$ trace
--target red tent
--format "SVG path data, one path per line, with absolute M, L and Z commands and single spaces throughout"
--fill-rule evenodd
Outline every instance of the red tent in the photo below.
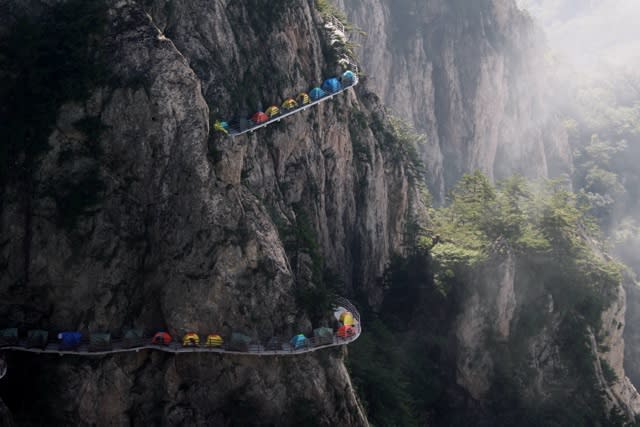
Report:
M 269 120 L 269 117 L 263 112 L 256 112 L 251 118 L 252 121 L 257 124 L 263 123 Z
M 338 337 L 345 338 L 354 336 L 356 332 L 354 327 L 349 325 L 342 325 L 338 330 L 336 334 Z
M 172 338 L 168 333 L 164 332 L 157 332 L 153 337 L 151 343 L 154 344 L 166 345 L 169 344 L 172 340 Z

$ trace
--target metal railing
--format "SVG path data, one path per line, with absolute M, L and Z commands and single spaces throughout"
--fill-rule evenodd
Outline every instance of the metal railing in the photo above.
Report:
M 353 327 L 355 332 L 352 336 L 344 337 L 339 337 L 334 334 L 332 337 L 323 336 L 307 338 L 305 343 L 297 349 L 288 341 L 276 339 L 274 344 L 273 338 L 266 344 L 251 342 L 242 349 L 238 349 L 233 342 L 225 343 L 217 347 L 208 347 L 202 343 L 206 340 L 201 340 L 201 344 L 196 346 L 183 346 L 179 341 L 173 341 L 165 345 L 151 344 L 152 336 L 133 339 L 120 338 L 111 340 L 109 349 L 92 348 L 89 340 L 85 338 L 74 348 L 68 348 L 61 342 L 50 340 L 37 347 L 31 345 L 25 338 L 12 342 L 0 341 L 0 351 L 23 351 L 44 354 L 49 353 L 63 355 L 97 356 L 128 352 L 138 352 L 142 350 L 154 350 L 172 353 L 221 353 L 239 355 L 270 356 L 293 355 L 308 353 L 324 349 L 348 344 L 358 339 L 362 330 L 360 315 L 356 308 L 346 298 L 337 298 L 335 308 L 337 310 L 343 309 L 351 312 L 356 321 Z
M 235 122 L 231 122 L 228 131 L 229 136 L 234 137 L 258 130 L 271 124 L 278 122 L 284 118 L 303 111 L 318 104 L 331 99 L 335 96 L 357 85 L 359 80 L 356 71 L 353 79 L 350 84 L 343 84 L 341 88 L 335 92 L 328 93 L 316 100 L 311 101 L 308 104 L 300 105 L 291 109 L 285 110 L 281 113 L 272 117 L 261 123 L 255 123 L 248 119 L 248 123 L 247 127 L 241 127 Z
M 279 121 L 287 117 L 307 109 L 320 103 L 328 100 L 352 87 L 356 86 L 359 81 L 358 75 L 359 71 L 358 64 L 351 58 L 346 56 L 342 58 L 350 70 L 354 73 L 354 77 L 351 82 L 347 84 L 343 81 L 340 89 L 335 92 L 327 93 L 318 99 L 306 104 L 297 106 L 293 108 L 283 110 L 278 114 L 261 123 L 256 123 L 248 119 L 241 119 L 247 122 L 245 126 L 240 126 L 240 120 L 231 121 L 227 130 L 229 136 L 233 137 L 242 135 L 249 132 L 254 132 L 257 130 Z M 325 28 L 333 28 L 342 33 L 346 40 L 347 35 L 344 24 L 339 19 L 332 15 L 329 15 L 325 24 Z

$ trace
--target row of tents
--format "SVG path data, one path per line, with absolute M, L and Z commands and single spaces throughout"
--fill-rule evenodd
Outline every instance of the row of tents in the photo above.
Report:
M 333 77 L 325 80 L 322 85 L 311 89 L 308 93 L 304 92 L 298 94 L 295 98 L 291 97 L 285 99 L 280 105 L 272 105 L 265 110 L 256 112 L 248 118 L 242 118 L 230 121 L 223 121 L 219 120 L 214 123 L 214 129 L 226 134 L 242 131 L 278 118 L 282 114 L 304 107 L 309 104 L 336 93 L 347 87 L 352 86 L 357 80 L 357 75 L 351 70 L 345 72 L 339 77 Z
M 126 331 L 122 337 L 115 340 L 109 332 L 92 333 L 86 338 L 81 332 L 71 331 L 60 332 L 56 335 L 58 347 L 60 351 L 72 351 L 77 350 L 85 343 L 89 352 L 99 352 L 112 351 L 115 342 L 118 348 L 134 348 L 152 345 L 167 346 L 175 340 L 168 332 L 158 331 L 150 337 L 141 330 L 132 329 Z M 312 338 L 308 338 L 303 334 L 297 334 L 287 343 L 276 337 L 271 338 L 264 348 L 268 350 L 283 350 L 289 346 L 296 350 L 303 348 L 333 343 L 334 336 L 340 339 L 346 339 L 356 335 L 356 321 L 350 312 L 346 311 L 341 314 L 340 320 L 341 324 L 335 332 L 332 328 L 324 327 L 314 329 Z M 227 350 L 238 351 L 248 351 L 254 340 L 247 335 L 236 332 L 230 334 L 227 341 L 220 335 L 216 333 L 208 334 L 203 340 L 198 333 L 191 331 L 183 335 L 181 345 L 187 347 L 223 348 Z M 45 349 L 50 342 L 49 332 L 45 330 L 28 330 L 24 345 L 28 348 L 36 348 Z M 0 346 L 16 346 L 21 344 L 17 328 L 0 329 Z

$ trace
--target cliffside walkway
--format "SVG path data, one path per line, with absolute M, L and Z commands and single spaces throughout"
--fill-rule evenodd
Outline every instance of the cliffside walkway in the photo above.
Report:
M 333 99 L 333 97 L 357 85 L 359 81 L 358 75 L 356 71 L 351 82 L 347 84 L 343 83 L 340 88 L 334 92 L 328 92 L 317 100 L 313 100 L 309 103 L 292 108 L 276 115 L 261 123 L 256 123 L 249 120 L 247 126 L 241 126 L 239 122 L 229 122 L 227 129 L 228 135 L 232 137 L 240 136 L 249 132 L 253 133 L 255 131 L 277 122 L 289 116 L 299 113 L 328 100 Z
M 181 343 L 175 340 L 166 345 L 151 344 L 152 337 L 140 339 L 139 345 L 125 347 L 125 339 L 115 339 L 110 342 L 110 349 L 94 351 L 89 349 L 89 343 L 83 340 L 77 348 L 71 349 L 66 349 L 62 347 L 60 342 L 49 341 L 44 347 L 29 347 L 26 340 L 20 340 L 16 343 L 4 344 L 0 340 L 0 351 L 18 351 L 42 354 L 72 355 L 83 356 L 98 356 L 129 352 L 138 352 L 142 350 L 153 350 L 174 353 L 218 353 L 236 355 L 259 356 L 284 356 L 305 354 L 328 348 L 346 345 L 356 340 L 360 336 L 362 329 L 361 317 L 357 310 L 347 299 L 337 298 L 335 312 L 350 311 L 355 321 L 353 328 L 354 334 L 347 337 L 339 337 L 334 334 L 330 339 L 326 337 L 310 337 L 302 347 L 296 348 L 288 342 L 276 341 L 277 344 L 250 343 L 243 349 L 236 348 L 232 345 L 227 344 L 217 347 L 207 347 L 203 345 L 184 347 Z M 6 365 L 0 357 L 0 379 L 6 372 Z

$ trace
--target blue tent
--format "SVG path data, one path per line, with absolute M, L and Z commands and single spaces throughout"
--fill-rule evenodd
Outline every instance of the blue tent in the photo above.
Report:
M 342 89 L 342 87 L 338 79 L 336 77 L 325 80 L 321 87 L 325 92 L 333 93 L 337 92 Z
M 321 88 L 317 87 L 313 89 L 312 89 L 309 94 L 310 98 L 315 101 L 325 96 L 326 96 L 326 94 Z
M 60 345 L 60 349 L 74 349 L 78 347 L 80 343 L 82 336 L 81 332 L 63 332 L 58 334 L 58 338 L 61 340 Z
M 344 72 L 341 79 L 344 86 L 348 86 L 353 84 L 355 81 L 355 75 L 352 71 L 348 70 L 349 71 Z
M 307 346 L 308 342 L 306 337 L 302 334 L 298 334 L 291 339 L 290 343 L 295 350 L 299 349 Z

